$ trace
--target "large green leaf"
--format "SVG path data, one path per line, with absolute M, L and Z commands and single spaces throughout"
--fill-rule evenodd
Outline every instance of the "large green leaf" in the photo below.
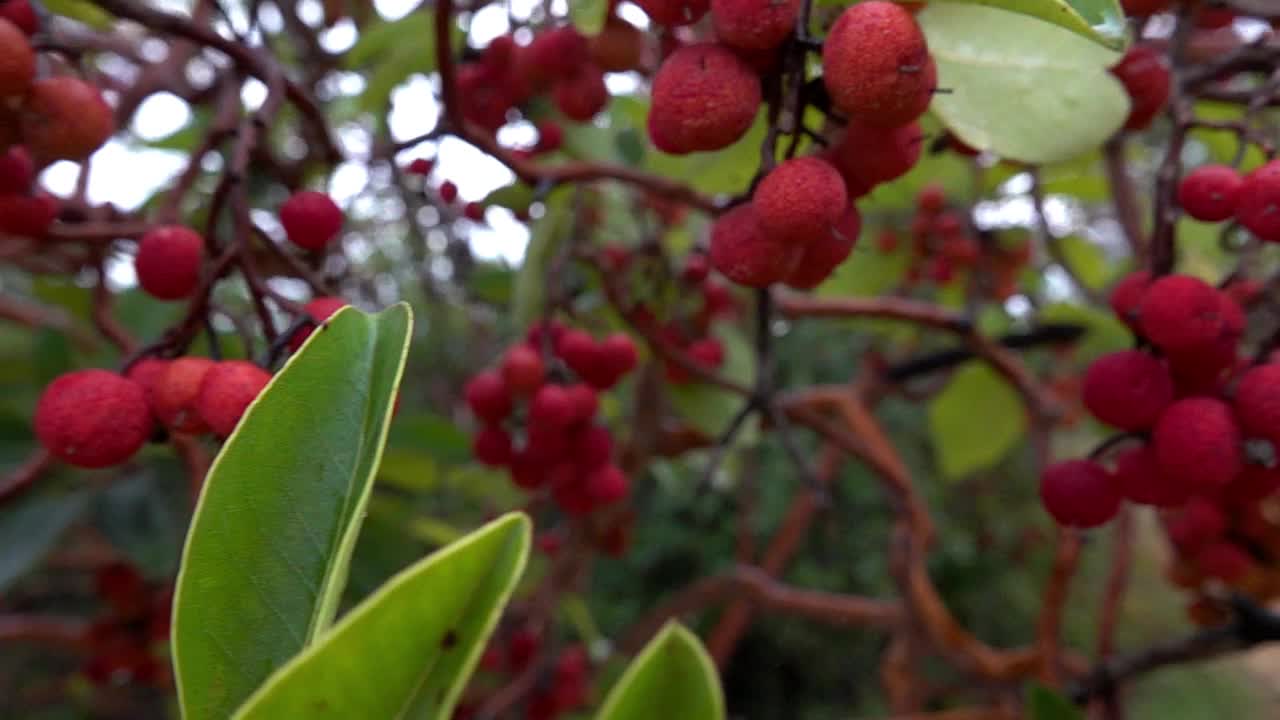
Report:
M 0 563 L 0 591 L 29 571 L 46 556 L 69 526 L 83 515 L 91 495 L 87 490 L 71 494 L 29 494 L 8 503 L 0 511 Z
M 672 622 L 665 626 L 634 660 L 610 692 L 597 716 L 597 720 L 650 720 L 663 716 L 677 717 L 681 720 L 720 720 L 725 717 L 724 699 L 715 667 L 698 638 L 680 624 Z
M 972 363 L 956 372 L 944 390 L 934 398 L 928 409 L 929 427 L 940 468 L 946 477 L 957 478 L 994 464 L 1018 444 L 1026 429 L 1026 415 L 1019 396 L 1009 383 L 984 364 Z
M 345 308 L 315 332 L 254 403 L 212 466 L 188 534 L 174 600 L 173 656 L 180 702 L 187 720 L 227 718 L 269 675 L 315 640 L 331 624 L 347 574 L 349 560 L 383 448 L 408 348 L 413 315 L 407 304 L 401 304 L 375 315 Z
M 938 67 L 938 85 L 948 91 L 935 97 L 931 107 L 949 129 L 971 146 L 992 151 L 1008 159 L 1037 164 L 1063 161 L 1097 147 L 1121 127 L 1129 111 L 1129 101 L 1121 84 L 1106 69 L 1118 60 L 1118 54 L 1062 28 L 1028 16 L 978 5 L 932 4 L 918 16 Z
M 1126 41 L 1124 14 L 1117 0 L 934 0 L 938 2 L 951 2 L 999 8 L 1033 17 L 1062 27 L 1112 49 L 1124 48 Z
M 526 565 L 531 539 L 531 523 L 526 516 L 512 512 L 400 573 L 338 623 L 323 639 L 273 675 L 234 716 L 238 720 L 274 720 L 282 718 L 381 718 L 446 720 L 451 713 Z

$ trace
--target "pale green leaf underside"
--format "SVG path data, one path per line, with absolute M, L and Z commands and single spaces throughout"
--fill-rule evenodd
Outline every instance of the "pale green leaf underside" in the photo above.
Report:
M 1026 427 L 1025 410 L 1016 391 L 987 365 L 972 362 L 955 373 L 945 389 L 932 400 L 928 409 L 929 429 L 940 468 L 948 478 L 959 478 L 994 464 L 1017 445 L 1024 435 Z
M 1124 13 L 1117 0 L 932 0 L 938 3 L 943 2 L 984 6 L 1006 10 L 1026 15 L 1062 27 L 1111 49 L 1124 48 L 1126 41 Z
M 931 5 L 918 16 L 938 68 L 938 86 L 948 91 L 935 97 L 930 107 L 948 128 L 972 147 L 991 151 L 1007 159 L 1036 164 L 1064 161 L 1097 147 L 1121 127 L 1129 111 L 1129 101 L 1121 84 L 1106 70 L 1120 58 L 1118 54 L 1059 27 L 1024 15 L 976 5 L 943 3 Z
M 211 468 L 188 534 L 174 600 L 173 658 L 181 708 L 187 720 L 224 720 L 274 671 L 316 639 L 331 624 L 346 577 L 349 560 L 384 443 L 408 348 L 412 319 L 408 305 L 400 304 L 374 316 L 346 308 L 318 328 L 252 405 Z
M 522 574 L 530 551 L 531 523 L 526 516 L 512 512 L 399 573 L 343 619 L 318 642 L 276 673 L 235 715 L 236 720 L 276 720 L 282 718 L 355 718 L 447 720 Z
M 610 692 L 595 720 L 652 720 L 656 718 L 678 718 L 682 720 L 723 720 L 725 713 L 724 699 L 714 664 L 697 637 L 678 623 L 667 624 L 632 662 Z

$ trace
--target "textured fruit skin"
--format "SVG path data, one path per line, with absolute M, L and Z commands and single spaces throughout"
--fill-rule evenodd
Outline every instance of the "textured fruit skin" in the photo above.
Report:
M 608 104 L 609 96 L 602 70 L 593 64 L 585 62 L 556 83 L 554 90 L 554 100 L 558 109 L 567 117 L 581 123 L 588 122 Z
M 1189 554 L 1219 537 L 1227 530 L 1227 519 L 1221 510 L 1210 501 L 1198 497 L 1192 499 L 1168 522 L 1167 531 L 1170 539 L 1181 553 Z
M 636 0 L 636 2 L 655 23 L 663 26 L 674 27 L 695 23 L 705 15 L 710 5 L 710 0 Z
M 113 111 L 95 86 L 73 77 L 59 76 L 39 79 L 32 85 L 21 115 L 22 135 L 29 150 L 38 161 L 46 163 L 58 160 L 83 160 L 105 144 L 115 130 Z
M 817 242 L 829 234 L 833 225 L 840 220 L 848 204 L 847 188 L 839 172 L 827 162 L 815 157 L 802 157 L 785 161 L 769 172 L 761 181 L 753 194 L 752 201 L 764 231 L 776 240 L 798 244 Z
M 1152 442 L 1161 472 L 1172 481 L 1182 486 L 1204 490 L 1210 490 L 1227 485 L 1240 473 L 1243 463 L 1240 433 L 1229 406 L 1216 399 L 1204 397 L 1192 397 L 1178 400 L 1167 408 L 1153 429 Z
M 32 85 L 36 70 L 35 54 L 25 34 L 18 26 L 6 19 L 0 17 L 0 99 L 22 97 Z
M 175 431 L 192 434 L 204 433 L 208 428 L 196 407 L 205 375 L 214 367 L 215 362 L 205 357 L 185 356 L 173 360 L 154 388 L 154 411 L 163 424 Z
M 16 145 L 0 153 L 0 195 L 28 194 L 35 177 L 35 168 L 33 160 L 24 146 Z
M 802 254 L 801 248 L 775 239 L 764 233 L 752 203 L 744 203 L 721 215 L 711 228 L 710 259 L 714 268 L 733 282 L 748 287 L 763 288 L 786 279 L 798 264 Z
M 797 289 L 806 290 L 815 288 L 828 278 L 849 256 L 855 246 L 861 230 L 861 218 L 856 208 L 851 205 L 845 212 L 844 216 L 819 240 L 806 246 L 798 263 L 785 280 L 786 285 Z
M 925 37 L 911 13 L 897 4 L 883 0 L 869 0 L 847 8 L 834 23 L 824 42 L 822 55 L 823 79 L 835 107 L 856 121 L 883 127 L 898 127 L 919 118 L 927 109 L 936 86 L 936 66 L 929 55 Z
M 1102 467 L 1088 460 L 1069 460 L 1056 463 L 1046 468 L 1041 480 L 1040 493 L 1044 507 L 1060 525 L 1083 528 L 1096 527 L 1109 521 L 1118 511 L 1121 499 L 1113 481 Z
M 511 346 L 504 357 L 501 370 L 506 386 L 516 395 L 528 395 L 538 390 L 543 384 L 545 377 L 545 366 L 538 351 L 526 344 Z
M 197 412 L 210 430 L 217 436 L 226 437 L 232 433 L 246 410 L 271 380 L 271 374 L 251 362 L 239 360 L 217 362 L 204 376 L 195 405 Z
M 154 407 L 154 394 L 155 388 L 160 379 L 167 370 L 170 361 L 160 358 L 148 357 L 139 360 L 131 365 L 126 373 L 126 377 L 138 384 L 143 388 L 149 406 Z
M 594 506 L 608 505 L 619 501 L 625 498 L 629 491 L 629 481 L 625 474 L 616 465 L 608 464 L 598 468 L 585 476 L 584 483 L 586 493 Z
M 61 375 L 46 387 L 37 404 L 34 419 L 35 434 L 43 447 L 61 461 L 82 468 L 100 468 L 119 464 L 129 459 L 148 439 L 154 425 L 143 389 L 139 384 L 114 373 L 97 369 L 75 371 Z
M 1250 172 L 1245 178 L 1240 191 L 1235 216 L 1242 226 L 1249 230 L 1260 239 L 1269 242 L 1280 242 L 1280 160 L 1274 160 Z
M 756 73 L 731 51 L 719 44 L 702 43 L 680 48 L 668 57 L 654 77 L 648 126 L 650 138 L 658 149 L 671 154 L 719 150 L 739 140 L 753 123 L 762 100 L 760 81 Z
M 1174 353 L 1210 345 L 1220 337 L 1226 327 L 1218 291 L 1207 283 L 1197 278 L 1183 275 L 1167 275 L 1156 280 L 1146 289 L 1140 308 L 1142 332 L 1147 338 L 1167 352 Z
M 640 65 L 645 45 L 645 35 L 631 23 L 612 15 L 599 33 L 588 40 L 589 52 L 594 63 L 606 72 L 624 72 L 637 69 Z
M 530 403 L 528 425 L 531 429 L 543 424 L 549 428 L 565 428 L 572 424 L 576 416 L 573 399 L 562 386 L 551 384 L 542 386 L 534 395 Z
M 1170 72 L 1164 56 L 1150 45 L 1133 45 L 1111 71 L 1124 86 L 1131 100 L 1131 110 L 1123 128 L 1130 130 L 1142 130 L 1149 126 L 1154 118 L 1164 108 L 1169 96 L 1171 84 Z
M 60 200 L 48 194 L 40 194 L 35 196 L 21 195 L 12 195 L 0 196 L 0 233 L 38 239 L 44 237 L 60 211 Z
M 1187 214 L 1196 219 L 1207 222 L 1216 222 L 1228 219 L 1234 215 L 1240 195 L 1243 179 L 1235 169 L 1225 165 L 1205 165 L 1197 168 L 1186 175 L 1180 182 L 1177 193 L 1178 202 Z
M 1188 489 L 1172 482 L 1161 473 L 1154 452 L 1149 445 L 1142 445 L 1125 450 L 1116 456 L 1113 478 L 1122 495 L 1132 502 L 1159 507 L 1172 507 L 1183 504 L 1189 497 Z
M 489 425 L 481 429 L 475 436 L 473 440 L 473 454 L 481 463 L 494 467 L 505 467 L 511 465 L 513 456 L 512 441 L 510 435 L 500 427 Z
M 1264 364 L 1251 369 L 1241 376 L 1236 388 L 1233 402 L 1236 417 L 1246 437 L 1264 438 L 1270 441 L 1280 449 L 1280 364 Z
M 493 370 L 484 370 L 472 377 L 464 386 L 464 396 L 469 407 L 477 417 L 489 423 L 497 424 L 505 419 L 512 411 L 512 397 L 500 373 Z
M 826 155 L 827 160 L 839 171 L 845 181 L 850 197 L 859 197 L 868 193 L 874 186 L 897 179 L 911 170 L 920 159 L 924 144 L 924 134 L 918 123 L 912 122 L 896 128 L 881 128 L 854 120 L 847 125 L 843 134 Z
M 297 246 L 313 251 L 323 250 L 340 232 L 343 224 L 343 213 L 327 194 L 314 191 L 300 191 L 295 193 L 280 207 L 279 218 L 289 240 Z
M 779 47 L 794 31 L 800 6 L 800 0 L 711 0 L 711 15 L 717 38 L 728 45 L 749 50 L 764 50 Z
M 1116 284 L 1111 293 L 1109 303 L 1117 318 L 1124 322 L 1132 328 L 1137 329 L 1140 325 L 1139 320 L 1141 304 L 1147 289 L 1151 283 L 1151 274 L 1146 271 L 1137 271 L 1126 276 Z
M 1116 352 L 1100 357 L 1091 364 L 1084 377 L 1082 393 L 1084 405 L 1098 420 L 1122 430 L 1133 431 L 1151 428 L 1174 398 L 1174 386 L 1172 376 L 1164 363 L 1147 353 L 1135 350 Z
M 146 233 L 140 241 L 135 261 L 135 268 L 139 283 L 146 292 L 156 298 L 164 300 L 175 300 L 189 296 L 198 284 L 204 245 L 203 238 L 191 228 L 174 225 L 156 228 Z
M 1218 541 L 1206 545 L 1196 554 L 1195 563 L 1197 567 L 1204 575 L 1228 582 L 1237 582 L 1245 578 L 1253 567 L 1253 561 L 1247 553 L 1237 545 L 1228 541 Z
M 587 38 L 582 35 L 572 26 L 562 26 L 542 32 L 535 36 L 520 59 L 527 66 L 523 68 L 533 80 L 535 86 L 545 86 L 558 79 L 566 77 L 576 72 L 589 58 L 589 48 Z
M 349 304 L 346 300 L 340 297 L 324 296 L 310 300 L 303 308 L 304 313 L 310 318 L 314 325 L 305 326 L 298 329 L 290 339 L 289 345 L 292 352 L 296 352 L 319 325 L 324 322 L 339 310 Z

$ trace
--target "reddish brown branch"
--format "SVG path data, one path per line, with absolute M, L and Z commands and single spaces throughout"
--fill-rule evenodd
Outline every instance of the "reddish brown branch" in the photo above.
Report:
M 75 618 L 33 615 L 8 614 L 0 616 L 0 645 L 11 643 L 26 643 L 57 647 L 74 652 L 87 652 L 90 648 L 88 640 L 88 622 Z
M 1060 673 L 1060 648 L 1062 616 L 1068 597 L 1070 583 L 1078 564 L 1080 552 L 1080 538 L 1073 529 L 1059 529 L 1051 571 L 1043 593 L 1041 609 L 1037 625 L 1037 647 L 1042 661 L 1041 676 L 1046 683 L 1057 684 Z

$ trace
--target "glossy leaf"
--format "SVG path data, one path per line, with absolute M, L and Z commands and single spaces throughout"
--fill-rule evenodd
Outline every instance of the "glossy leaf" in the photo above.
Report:
M 238 720 L 274 720 L 278 718 L 387 718 L 447 720 L 521 576 L 529 555 L 532 525 L 526 516 L 515 513 L 506 515 L 398 574 L 337 624 L 323 639 L 276 673 L 234 716 Z
M 928 410 L 929 426 L 939 467 L 948 478 L 958 478 L 994 464 L 1018 444 L 1026 431 L 1026 415 L 1018 394 L 1005 380 L 984 364 L 975 362 L 964 367 L 955 373 L 945 389 L 933 399 Z
M 595 720 L 650 720 L 661 717 L 678 717 L 682 720 L 720 720 L 725 717 L 724 699 L 714 664 L 697 637 L 680 624 L 672 622 L 665 626 L 634 660 L 609 693 Z
M 318 638 L 331 624 L 347 576 L 347 567 L 383 448 L 408 347 L 412 313 L 403 303 L 373 316 L 348 307 L 315 331 L 250 408 L 212 466 L 189 531 L 175 595 L 173 654 L 180 703 L 187 720 L 225 719 L 274 671 Z
M 1108 48 L 1117 49 L 1123 48 L 1126 42 L 1124 13 L 1117 0 L 934 0 L 938 2 L 960 3 L 998 8 L 1018 13 L 1059 26 Z
M 935 97 L 931 107 L 949 129 L 969 145 L 1014 160 L 1036 164 L 1062 161 L 1096 148 L 1121 127 L 1129 111 L 1129 101 L 1122 86 L 1106 69 L 1118 60 L 1118 54 L 1066 30 L 1025 15 L 974 5 L 944 3 L 931 5 L 918 15 L 938 67 L 938 84 L 949 91 Z

